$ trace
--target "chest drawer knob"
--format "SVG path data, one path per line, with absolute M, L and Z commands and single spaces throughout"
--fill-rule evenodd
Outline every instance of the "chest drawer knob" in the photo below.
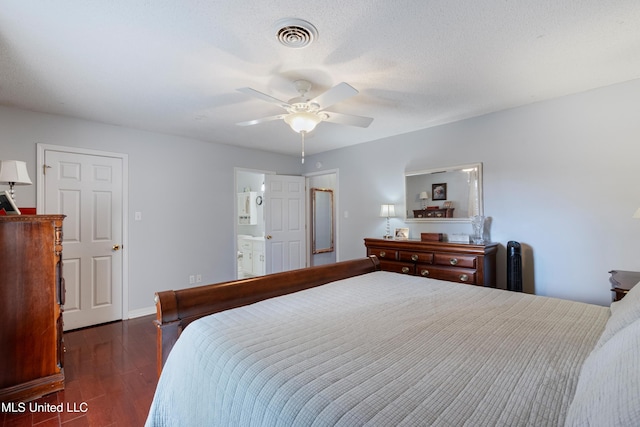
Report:
M 405 273 L 409 273 L 410 269 L 411 268 L 404 266 L 406 267 L 402 267 L 401 272 L 407 274 Z
M 386 256 L 386 252 L 384 251 L 380 251 L 379 255 L 382 259 L 383 258 Z
M 425 277 L 429 276 L 430 273 L 429 270 L 425 269 L 422 269 L 420 273 L 421 275 L 421 276 Z
M 412 254 L 411 256 L 411 260 L 413 261 L 417 261 L 419 258 L 420 257 L 416 254 Z
M 458 259 L 456 258 L 451 258 L 449 261 L 450 264 L 453 265 L 457 265 L 458 263 Z
M 460 281 L 464 282 L 468 281 L 469 277 L 467 274 L 461 274 L 459 277 Z

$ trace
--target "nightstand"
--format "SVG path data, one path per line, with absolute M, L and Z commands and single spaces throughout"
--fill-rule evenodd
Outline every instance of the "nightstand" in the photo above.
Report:
M 627 271 L 613 270 L 609 272 L 611 274 L 610 281 L 612 285 L 611 291 L 615 293 L 613 296 L 613 301 L 617 301 L 621 300 L 630 289 L 640 281 L 640 272 L 632 271 Z

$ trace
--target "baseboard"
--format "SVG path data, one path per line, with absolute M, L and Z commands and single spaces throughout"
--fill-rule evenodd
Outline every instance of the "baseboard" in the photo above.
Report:
M 155 305 L 153 306 L 147 307 L 130 311 L 129 310 L 128 317 L 130 319 L 151 315 L 156 314 L 156 309 Z

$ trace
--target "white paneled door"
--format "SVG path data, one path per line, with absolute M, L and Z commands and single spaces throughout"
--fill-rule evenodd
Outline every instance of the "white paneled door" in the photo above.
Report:
M 68 330 L 123 319 L 123 294 L 122 290 L 123 266 L 123 158 L 46 149 L 44 153 L 44 213 L 60 213 L 66 215 L 63 225 L 63 267 L 66 290 L 64 308 L 64 329 Z
M 265 238 L 266 270 L 267 274 L 296 269 L 306 267 L 305 196 L 305 177 L 266 174 L 265 179 Z

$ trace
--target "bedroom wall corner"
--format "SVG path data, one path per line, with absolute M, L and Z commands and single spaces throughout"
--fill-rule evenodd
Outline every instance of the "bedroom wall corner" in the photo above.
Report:
M 0 158 L 26 160 L 31 178 L 35 183 L 36 143 L 41 143 L 123 153 L 128 154 L 129 166 L 129 313 L 123 313 L 124 317 L 147 310 L 153 303 L 154 291 L 191 287 L 188 280 L 190 274 L 202 274 L 202 284 L 235 279 L 236 259 L 233 253 L 234 241 L 234 208 L 236 201 L 234 186 L 234 167 L 273 170 L 283 174 L 301 174 L 299 158 L 203 141 L 59 116 L 30 112 L 8 107 L 0 107 Z M 34 185 L 20 187 L 17 193 L 20 206 L 36 206 L 36 190 Z M 134 212 L 142 212 L 142 221 L 134 221 Z
M 344 260 L 365 255 L 363 238 L 383 236 L 385 220 L 378 217 L 379 203 L 396 203 L 396 210 L 403 213 L 403 173 L 409 171 L 483 161 L 485 215 L 491 217 L 491 238 L 501 244 L 498 256 L 498 287 L 504 287 L 506 278 L 506 243 L 512 239 L 525 245 L 525 283 L 538 294 L 606 305 L 611 303 L 608 271 L 612 269 L 640 271 L 640 221 L 630 218 L 640 204 L 640 188 L 637 177 L 640 166 L 640 125 L 636 112 L 640 110 L 640 79 L 628 82 L 392 137 L 311 156 L 307 164 L 321 163 L 324 168 L 340 168 L 340 209 L 349 212 L 349 219 L 343 219 L 340 245 Z M 391 218 L 391 228 L 403 226 L 410 228 L 411 237 L 419 237 L 420 232 L 471 232 L 470 224 L 425 224 L 405 223 L 402 217 Z

